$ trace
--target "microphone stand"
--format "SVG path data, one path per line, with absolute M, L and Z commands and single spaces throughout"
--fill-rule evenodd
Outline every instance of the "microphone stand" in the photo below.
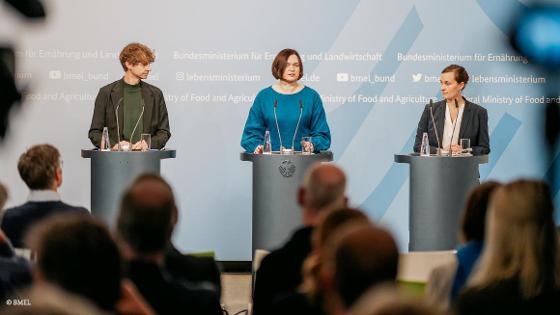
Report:
M 452 149 L 451 151 L 452 145 L 452 140 L 454 135 L 454 131 L 457 123 L 458 117 L 459 119 L 459 115 L 457 112 L 457 116 L 453 124 L 453 128 L 452 135 L 450 140 L 449 151 L 449 156 L 452 156 Z M 456 99 L 454 100 L 456 109 L 458 110 L 458 103 Z M 451 118 L 451 115 L 450 116 Z
M 132 139 L 136 129 L 138 125 L 141 118 L 143 117 L 145 106 L 143 99 L 141 100 L 142 106 L 142 110 L 140 115 L 131 134 L 131 138 L 130 140 L 132 146 L 133 139 Z
M 435 133 L 438 147 L 437 148 L 436 152 L 438 156 L 441 156 L 441 146 L 439 136 L 435 122 L 433 111 L 433 101 L 434 100 L 430 99 L 430 107 L 429 105 L 431 118 L 432 123 Z
M 275 121 L 277 128 L 277 132 L 279 137 L 280 145 L 280 152 L 281 154 L 284 148 L 282 142 L 282 140 L 280 132 L 279 127 L 276 110 L 278 105 L 278 103 L 276 99 L 274 102 L 274 106 L 273 108 Z
M 278 104 L 277 100 L 275 100 L 273 109 L 274 113 L 275 122 L 277 127 L 277 130 L 280 142 L 280 151 L 281 153 L 285 150 L 282 143 L 282 139 L 278 122 L 277 115 L 276 111 Z M 300 111 L 294 134 L 292 140 L 292 145 L 291 150 L 293 154 L 294 151 L 295 137 L 296 137 L 299 127 L 303 111 L 303 103 L 300 99 L 299 103 L 300 107 Z
M 117 105 L 115 111 L 115 116 L 117 124 L 117 138 L 118 142 L 117 143 L 117 147 L 118 151 L 121 151 L 120 136 L 120 129 L 119 125 L 118 112 L 120 105 L 123 100 L 123 97 L 121 97 L 117 103 Z
M 300 99 L 299 103 L 300 107 L 300 111 L 298 119 L 292 141 L 292 151 L 296 152 L 295 151 L 294 145 L 295 141 L 295 138 L 297 134 L 298 128 L 299 130 L 300 121 L 302 116 L 303 108 L 303 103 Z

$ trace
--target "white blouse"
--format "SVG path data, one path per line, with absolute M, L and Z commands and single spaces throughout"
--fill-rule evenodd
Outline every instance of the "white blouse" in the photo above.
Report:
M 455 124 L 455 129 L 451 117 L 448 104 L 446 104 L 445 120 L 443 134 L 442 144 L 442 148 L 444 151 L 448 151 L 451 144 L 459 144 L 459 136 L 461 123 L 464 110 L 464 104 L 459 107 L 459 112 L 456 119 Z

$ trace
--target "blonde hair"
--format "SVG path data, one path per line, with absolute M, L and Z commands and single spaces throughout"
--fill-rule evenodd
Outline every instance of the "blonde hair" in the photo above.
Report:
M 528 180 L 518 180 L 496 189 L 491 199 L 487 216 L 485 247 L 478 266 L 469 283 L 471 287 L 486 287 L 498 281 L 515 278 L 519 280 L 521 295 L 525 298 L 531 298 L 549 289 L 560 287 L 560 276 L 558 242 L 553 217 L 554 208 L 549 188 L 544 182 Z

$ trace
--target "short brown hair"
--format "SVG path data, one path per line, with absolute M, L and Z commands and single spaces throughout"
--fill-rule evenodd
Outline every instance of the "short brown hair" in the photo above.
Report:
M 303 65 L 302 60 L 299 54 L 296 50 L 287 48 L 280 51 L 276 56 L 272 64 L 272 73 L 275 79 L 281 79 L 283 75 L 288 63 L 288 59 L 291 55 L 295 55 L 298 59 L 300 66 L 300 71 L 299 75 L 298 80 L 302 78 L 303 74 Z
M 119 237 L 124 241 L 135 251 L 139 254 L 150 254 L 162 252 L 170 242 L 177 214 L 174 196 L 169 184 L 158 175 L 141 175 L 124 193 L 121 202 L 116 226 Z
M 18 169 L 20 176 L 29 188 L 33 190 L 48 189 L 53 182 L 54 181 L 57 168 L 60 167 L 60 153 L 55 147 L 49 144 L 42 144 L 38 145 L 34 145 L 20 156 L 18 163 Z
M 154 62 L 155 56 L 152 50 L 147 46 L 140 43 L 131 43 L 123 48 L 119 56 L 119 59 L 124 70 L 127 71 L 126 64 L 124 63 L 128 62 L 133 65 L 140 63 L 147 65 Z
M 501 186 L 501 184 L 495 181 L 488 181 L 477 186 L 470 192 L 462 215 L 461 226 L 461 236 L 465 242 L 476 240 L 484 242 L 487 209 L 491 195 L 495 189 Z
M 88 299 L 104 310 L 114 310 L 116 303 L 121 296 L 120 285 L 122 273 L 122 269 L 119 250 L 106 226 L 98 220 L 87 215 L 81 214 L 57 214 L 42 221 L 32 229 L 26 240 L 27 245 L 37 254 L 36 266 L 48 283 L 57 285 L 68 292 L 79 295 Z
M 459 83 L 464 83 L 464 85 L 463 90 L 467 84 L 469 80 L 469 76 L 467 72 L 464 67 L 460 66 L 461 65 L 452 64 L 443 69 L 441 73 L 445 73 L 452 72 L 454 73 L 455 80 Z

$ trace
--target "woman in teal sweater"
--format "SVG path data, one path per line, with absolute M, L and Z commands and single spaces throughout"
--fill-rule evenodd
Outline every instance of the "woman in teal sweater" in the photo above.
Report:
M 272 64 L 272 73 L 278 82 L 260 91 L 256 97 L 248 116 L 241 140 L 241 145 L 247 152 L 262 153 L 265 132 L 270 130 L 272 150 L 278 151 L 282 148 L 301 151 L 301 138 L 307 136 L 311 137 L 311 151 L 316 152 L 329 149 L 331 140 L 330 132 L 320 95 L 314 90 L 297 82 L 303 75 L 303 66 L 299 53 L 292 49 L 284 49 L 278 53 Z

